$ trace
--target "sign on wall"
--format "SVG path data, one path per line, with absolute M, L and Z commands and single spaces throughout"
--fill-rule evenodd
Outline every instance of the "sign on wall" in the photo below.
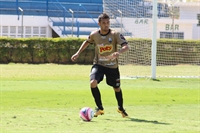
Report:
M 148 24 L 148 19 L 136 19 L 135 22 L 135 24 Z
M 179 29 L 179 25 L 178 24 L 172 25 L 174 24 L 166 24 L 165 29 L 167 31 L 173 31 L 171 30 L 178 31 Z

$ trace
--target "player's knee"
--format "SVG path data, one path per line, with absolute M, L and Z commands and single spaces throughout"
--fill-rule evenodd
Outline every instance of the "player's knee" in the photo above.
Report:
M 97 86 L 97 80 L 91 80 L 90 83 L 91 88 L 96 88 Z
M 114 88 L 115 93 L 116 92 L 120 92 L 121 88 L 119 86 L 118 88 Z

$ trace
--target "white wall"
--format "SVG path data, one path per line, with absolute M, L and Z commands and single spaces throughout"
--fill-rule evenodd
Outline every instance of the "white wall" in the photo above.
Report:
M 27 38 L 28 37 L 50 37 L 52 36 L 52 32 L 51 29 L 48 24 L 48 18 L 45 16 L 23 16 L 23 37 Z M 0 36 L 12 37 L 16 38 L 21 37 L 22 34 L 21 33 L 22 27 L 21 29 L 22 23 L 22 17 L 20 14 L 19 16 L 15 15 L 0 15 Z
M 183 32 L 184 34 L 184 39 L 194 39 L 193 36 L 193 24 L 197 24 L 198 21 L 196 20 L 176 20 L 175 18 L 174 23 L 174 32 Z M 160 38 L 160 32 L 172 32 L 173 30 L 171 28 L 172 24 L 172 20 L 170 19 L 159 19 L 158 21 L 157 30 L 157 34 L 158 36 L 156 37 Z M 170 28 L 169 28 L 166 26 L 170 26 Z
M 151 36 L 152 32 L 151 34 L 152 29 L 151 29 L 152 27 L 151 26 L 152 20 L 148 18 L 124 18 L 123 17 L 122 22 L 125 28 L 128 32 L 132 32 L 132 37 L 137 38 L 151 38 Z M 118 20 L 120 22 L 119 20 L 121 19 L 119 17 Z
M 132 32 L 132 37 L 137 38 L 151 38 L 152 36 L 152 19 L 146 18 L 124 18 L 123 17 L 122 22 L 125 28 L 128 32 Z M 197 25 L 198 21 L 199 20 L 188 20 L 186 19 L 180 20 L 175 19 L 174 22 L 174 26 L 176 26 L 176 28 L 174 28 L 174 32 L 183 32 L 184 34 L 184 39 L 200 39 L 199 35 L 199 30 L 195 27 L 192 25 Z M 172 24 L 172 19 L 168 18 L 170 19 L 158 19 L 157 22 L 157 38 L 160 38 L 160 32 L 172 32 L 171 26 Z M 170 28 L 165 27 L 168 25 Z M 119 21 L 120 19 L 118 18 L 118 22 Z
M 198 6 L 181 6 L 180 9 L 180 19 L 197 19 L 197 14 L 200 14 L 200 5 Z
M 195 23 L 193 26 L 193 34 L 192 32 L 193 37 L 192 38 L 196 40 L 199 39 L 200 39 L 200 26 L 197 26 Z
M 178 29 L 174 30 L 174 32 L 183 32 L 184 34 L 184 39 L 192 39 L 197 40 L 195 39 L 200 39 L 200 26 L 197 26 L 198 21 L 197 18 L 197 14 L 200 14 L 200 3 L 185 3 L 181 2 L 176 5 L 180 7 L 180 18 L 174 20 L 174 25 L 178 26 Z M 151 38 L 152 34 L 152 19 L 146 18 L 124 18 L 123 17 L 122 22 L 124 26 L 127 31 L 132 32 L 133 36 L 133 37 L 146 38 Z M 160 32 L 172 32 L 171 28 L 170 30 L 167 30 L 166 25 L 172 25 L 172 19 L 170 18 L 161 18 L 163 19 L 158 19 L 157 24 L 157 38 L 160 38 Z M 120 18 L 117 18 L 119 22 L 120 22 Z

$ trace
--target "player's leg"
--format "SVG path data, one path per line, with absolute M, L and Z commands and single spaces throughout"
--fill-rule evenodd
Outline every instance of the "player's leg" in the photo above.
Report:
M 122 91 L 120 87 L 116 88 L 113 87 L 114 91 L 115 91 L 115 95 L 118 103 L 118 107 L 117 111 L 122 114 L 122 117 L 128 117 L 128 115 L 125 110 L 123 106 L 123 98 Z
M 98 87 L 98 83 L 99 83 L 103 80 L 103 76 L 104 76 L 102 69 L 101 71 L 101 66 L 97 65 L 93 65 L 92 70 L 91 68 L 90 79 L 90 83 L 91 91 L 95 101 L 97 107 L 94 115 L 96 118 L 99 114 L 100 115 L 104 114 L 104 112 L 103 109 L 104 111 L 103 105 L 101 99 L 101 94 Z
M 118 68 L 114 69 L 107 68 L 109 69 L 106 72 L 106 78 L 107 84 L 113 87 L 115 94 L 116 99 L 118 104 L 118 108 L 117 111 L 122 114 L 122 117 L 127 117 L 128 115 L 125 110 L 123 106 L 123 96 L 122 91 L 120 87 L 120 77 L 119 70 Z
M 118 105 L 118 109 L 123 110 L 124 110 L 123 105 L 123 98 L 122 91 L 120 87 L 117 88 L 113 87 L 114 91 L 115 91 L 115 95 Z

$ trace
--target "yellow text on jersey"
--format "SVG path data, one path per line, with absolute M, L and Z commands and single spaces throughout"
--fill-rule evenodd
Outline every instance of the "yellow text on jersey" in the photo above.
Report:
M 107 45 L 103 46 L 99 46 L 99 53 L 102 54 L 107 52 L 111 52 L 113 49 L 113 45 Z

